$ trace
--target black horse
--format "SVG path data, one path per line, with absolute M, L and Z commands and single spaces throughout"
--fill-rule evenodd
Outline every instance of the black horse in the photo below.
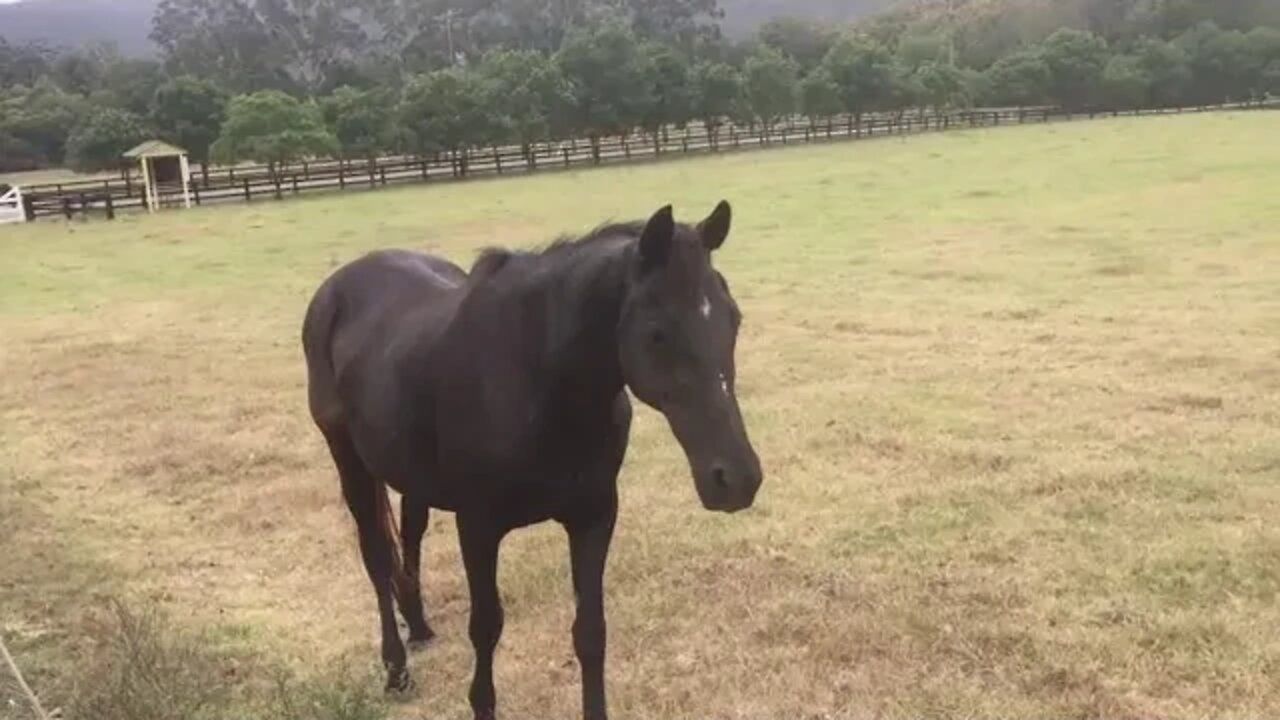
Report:
M 406 690 L 411 684 L 392 603 L 398 604 L 414 646 L 434 637 L 424 615 L 419 576 L 421 546 L 430 507 L 454 512 L 471 601 L 469 630 L 476 661 L 469 699 L 476 718 L 494 718 L 493 657 L 504 622 L 495 576 L 500 540 L 514 528 L 555 519 L 567 529 L 577 607 L 572 639 L 582 669 L 584 716 L 590 720 L 606 718 L 604 679 L 605 634 L 602 578 L 617 511 L 617 477 L 627 449 L 632 410 L 625 388 L 664 415 L 686 455 L 703 506 L 731 513 L 751 506 L 762 481 L 761 464 L 748 438 L 735 396 L 734 351 L 741 315 L 722 275 L 712 267 L 711 253 L 722 246 L 730 230 L 731 208 L 723 201 L 696 227 L 675 222 L 669 205 L 646 221 L 602 226 L 581 239 L 561 239 L 539 253 L 485 250 L 468 273 L 441 258 L 402 251 L 375 251 L 339 269 L 321 285 L 308 308 L 303 329 L 311 414 L 329 446 L 358 534 L 363 561 L 377 596 L 388 690 Z M 399 537 L 385 486 L 402 495 Z

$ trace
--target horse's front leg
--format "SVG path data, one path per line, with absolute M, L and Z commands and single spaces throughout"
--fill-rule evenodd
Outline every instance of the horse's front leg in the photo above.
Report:
M 470 594 L 470 610 L 469 633 L 475 656 L 475 666 L 469 697 L 476 720 L 494 720 L 496 701 L 493 680 L 493 668 L 494 654 L 503 630 L 504 615 L 496 582 L 498 551 L 504 532 L 494 527 L 491 522 L 460 513 L 457 516 L 457 528 Z
M 606 649 L 606 625 L 603 602 L 603 574 L 616 519 L 617 505 L 615 493 L 600 508 L 565 523 L 570 543 L 572 574 L 577 605 L 573 631 L 574 647 L 582 670 L 583 715 L 586 720 L 606 720 L 607 714 L 605 691 L 604 664 Z

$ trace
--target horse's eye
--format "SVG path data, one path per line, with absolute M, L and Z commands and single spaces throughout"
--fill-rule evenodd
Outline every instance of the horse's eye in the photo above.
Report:
M 649 331 L 649 341 L 651 345 L 660 346 L 664 344 L 666 340 L 666 333 L 660 328 L 655 328 Z

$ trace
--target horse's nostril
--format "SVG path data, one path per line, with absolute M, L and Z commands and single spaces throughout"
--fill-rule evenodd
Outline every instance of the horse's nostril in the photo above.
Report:
M 726 472 L 723 466 L 715 465 L 712 469 L 712 479 L 713 483 L 717 489 L 724 490 L 728 490 L 728 482 Z

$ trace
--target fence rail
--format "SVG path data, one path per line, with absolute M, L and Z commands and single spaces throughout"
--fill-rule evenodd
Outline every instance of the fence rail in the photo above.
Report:
M 272 199 L 330 190 L 375 189 L 409 183 L 447 181 L 626 163 L 703 153 L 714 153 L 765 147 L 881 137 L 947 130 L 1049 122 L 1098 117 L 1168 114 L 1212 110 L 1276 107 L 1280 104 L 1255 104 L 1125 111 L 1072 112 L 1049 108 L 969 110 L 940 113 L 914 111 L 891 115 L 840 116 L 816 121 L 794 117 L 772 126 L 746 126 L 727 124 L 713 129 L 697 123 L 681 129 L 668 128 L 656 134 L 544 143 L 528 147 L 510 146 L 470 150 L 430 157 L 400 156 L 373 159 L 311 162 L 280 168 L 261 166 L 227 168 L 191 174 L 192 201 L 198 205 Z M 112 219 L 117 209 L 145 208 L 142 185 L 129 177 L 26 186 L 22 201 L 27 219 L 85 214 L 99 210 Z M 165 206 L 181 202 L 181 188 L 162 188 Z

